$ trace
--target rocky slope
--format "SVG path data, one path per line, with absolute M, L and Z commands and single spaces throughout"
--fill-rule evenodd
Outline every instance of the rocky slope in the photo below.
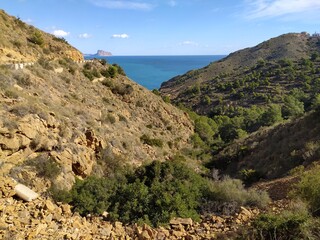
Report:
M 243 226 L 250 225 L 250 220 L 260 213 L 258 209 L 249 209 L 242 207 L 239 212 L 232 216 L 221 216 L 211 215 L 206 217 L 199 223 L 194 222 L 189 218 L 185 219 L 181 218 L 172 219 L 169 226 L 165 227 L 153 228 L 145 224 L 143 226 L 133 225 L 124 225 L 120 222 L 112 223 L 104 220 L 104 216 L 98 217 L 81 217 L 76 213 L 72 213 L 69 205 L 60 203 L 55 203 L 47 197 L 41 197 L 31 202 L 25 202 L 15 197 L 13 189 L 16 183 L 9 179 L 0 177 L 0 239 L 7 239 L 75 239 L 73 240 L 82 239 L 86 240 L 95 239 L 131 239 L 142 240 L 155 239 L 159 240 L 170 239 L 192 239 L 196 240 L 205 239 L 212 239 L 224 236 L 235 236 L 235 232 Z
M 1 33 L 0 40 L 0 64 L 15 62 L 35 62 L 43 55 L 50 59 L 61 57 L 66 57 L 71 59 L 74 61 L 79 61 L 83 60 L 82 53 L 67 43 L 64 39 L 58 38 L 50 34 L 41 31 L 32 26 L 25 23 L 19 19 L 8 15 L 2 10 L 0 10 L 0 29 Z
M 248 107 L 254 104 L 266 104 L 268 99 L 282 92 L 289 92 L 292 88 L 301 86 L 299 73 L 306 70 L 298 67 L 303 65 L 302 59 L 309 59 L 314 54 L 319 55 L 320 49 L 319 43 L 320 39 L 318 36 L 311 36 L 306 33 L 288 33 L 266 41 L 254 47 L 241 50 L 233 53 L 221 60 L 213 63 L 201 69 L 190 71 L 184 75 L 178 76 L 162 84 L 160 91 L 162 95 L 169 96 L 174 103 L 181 103 L 199 113 L 209 115 L 213 113 L 215 107 L 219 105 Z M 281 69 L 288 64 L 295 69 L 299 69 L 294 74 L 292 69 Z M 319 68 L 319 63 L 315 63 L 314 68 Z
M 188 140 L 193 131 L 193 125 L 186 114 L 167 103 L 157 96 L 127 78 L 120 67 L 111 66 L 102 61 L 89 61 L 85 63 L 77 63 L 82 57 L 81 53 L 69 45 L 63 40 L 55 40 L 53 36 L 40 31 L 1 11 L 0 25 L 2 34 L 0 44 L 2 51 L 10 51 L 10 54 L 2 59 L 6 64 L 0 66 L 0 174 L 4 176 L 10 176 L 41 193 L 46 191 L 52 181 L 58 188 L 70 188 L 74 181 L 75 177 L 87 177 L 93 172 L 98 175 L 107 175 L 116 164 L 133 166 L 157 159 L 163 161 L 174 157 L 180 150 L 189 146 Z M 52 180 L 39 175 L 39 164 L 48 167 L 49 171 L 58 167 L 60 173 Z M 28 66 L 18 70 L 13 69 L 7 60 L 36 61 L 34 65 Z M 41 34 L 42 44 L 34 43 L 29 41 L 30 35 L 36 32 Z M 20 44 L 15 44 L 19 37 Z
M 162 160 L 169 159 L 180 149 L 188 146 L 188 140 L 193 131 L 192 123 L 184 113 L 163 102 L 161 98 L 128 80 L 125 76 L 119 76 L 108 80 L 109 87 L 104 85 L 99 81 L 105 78 L 90 81 L 82 75 L 82 67 L 70 62 L 67 67 L 58 63 L 46 63 L 48 69 L 52 64 L 52 70 L 44 69 L 39 63 L 21 70 L 11 70 L 3 67 L 0 73 L 1 85 L 0 100 L 1 104 L 0 131 L 0 154 L 3 174 L 8 174 L 12 168 L 16 168 L 28 159 L 33 159 L 40 155 L 45 155 L 53 158 L 59 165 L 63 166 L 63 170 L 57 181 L 70 187 L 75 176 L 89 176 L 97 162 L 97 156 L 106 160 L 116 158 L 124 163 L 137 164 L 156 159 Z M 30 180 L 30 172 L 22 167 L 19 177 L 24 171 L 29 176 L 23 177 Z M 89 64 L 101 67 L 99 62 Z M 72 67 L 74 75 L 69 72 Z M 152 140 L 156 140 L 157 144 L 153 144 Z M 111 163 L 100 162 L 103 165 Z

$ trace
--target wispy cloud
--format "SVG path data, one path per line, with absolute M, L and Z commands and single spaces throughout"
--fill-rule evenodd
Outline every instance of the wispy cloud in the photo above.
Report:
M 53 35 L 55 35 L 57 37 L 65 37 L 69 35 L 70 33 L 71 32 L 67 32 L 63 30 L 55 30 L 53 31 Z
M 84 34 L 79 34 L 78 37 L 82 39 L 87 39 L 93 37 L 91 35 L 87 33 L 82 33 Z
M 29 24 L 33 22 L 33 20 L 29 18 L 27 19 L 22 20 L 24 21 L 24 22 Z
M 96 6 L 101 7 L 112 9 L 123 9 L 142 10 L 150 10 L 154 8 L 156 6 L 145 1 L 135 0 L 89 0 L 90 2 Z
M 180 42 L 179 45 L 184 46 L 188 45 L 191 46 L 198 46 L 200 45 L 196 42 L 187 40 L 187 41 Z
M 292 14 L 313 13 L 320 10 L 320 0 L 246 0 L 246 2 L 249 6 L 250 9 L 248 15 L 247 13 L 247 18 L 251 19 L 277 17 L 284 16 Z
M 169 0 L 168 3 L 169 6 L 173 7 L 177 6 L 177 1 L 173 0 Z
M 122 34 L 114 34 L 110 37 L 115 38 L 119 38 L 124 39 L 129 38 L 129 35 L 124 33 Z

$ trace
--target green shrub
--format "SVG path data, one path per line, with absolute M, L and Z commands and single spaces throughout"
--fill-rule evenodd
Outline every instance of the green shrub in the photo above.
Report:
M 307 211 L 300 209 L 297 210 L 293 209 L 294 210 L 285 211 L 278 215 L 274 214 L 261 214 L 253 223 L 252 228 L 250 232 L 244 239 L 250 239 L 273 240 L 275 239 L 280 240 L 307 239 L 318 239 L 312 232 L 315 228 L 316 225 L 318 233 L 319 231 L 319 224 L 315 224 L 316 222 L 309 216 Z M 314 226 L 313 230 L 311 226 Z M 250 237 L 251 238 L 245 238 Z
M 284 100 L 284 105 L 282 108 L 282 114 L 284 117 L 285 118 L 294 117 L 298 117 L 304 114 L 304 106 L 303 102 L 300 101 L 294 97 L 290 95 L 288 96 L 286 96 Z
M 167 103 L 170 103 L 171 101 L 169 96 L 163 96 L 163 101 Z
M 111 89 L 114 87 L 114 84 L 112 80 L 108 79 L 104 79 L 102 82 L 103 85 Z
M 53 66 L 51 65 L 49 60 L 43 57 L 42 57 L 38 59 L 38 64 L 40 64 L 44 69 L 49 70 L 53 70 Z
M 15 47 L 19 48 L 23 45 L 22 44 L 20 41 L 16 40 L 12 42 Z
M 104 178 L 89 177 L 84 181 L 77 179 L 71 191 L 71 203 L 74 207 L 74 210 L 82 215 L 93 214 L 100 214 L 108 209 L 110 205 L 110 197 L 113 196 L 116 186 L 115 182 Z
M 51 157 L 46 154 L 43 154 L 39 156 L 26 162 L 26 165 L 32 166 L 36 168 L 37 174 L 39 177 L 43 177 L 51 180 L 55 179 L 61 172 L 61 168 L 59 164 Z
M 133 87 L 129 84 L 119 84 L 115 85 L 112 89 L 112 91 L 115 95 L 116 94 L 122 95 L 122 96 L 131 94 L 134 90 Z
M 116 121 L 116 119 L 114 115 L 110 113 L 103 113 L 101 119 L 102 123 L 109 123 L 114 124 Z
M 24 74 L 22 75 L 15 75 L 15 79 L 16 79 L 18 85 L 25 87 L 31 86 L 32 82 L 29 74 Z
M 232 214 L 241 206 L 257 206 L 261 208 L 266 207 L 270 200 L 268 195 L 265 191 L 260 192 L 253 190 L 246 190 L 240 179 L 232 179 L 226 176 L 224 179 L 217 181 L 213 181 L 209 182 L 209 186 L 207 194 L 206 203 L 202 205 L 204 209 L 209 207 L 209 212 L 214 211 L 221 211 L 220 207 L 227 204 L 231 204 L 232 209 L 227 209 L 228 211 L 224 214 Z M 214 208 L 210 210 L 210 206 Z
M 118 114 L 119 120 L 120 121 L 124 122 L 128 122 L 127 118 L 123 115 L 122 114 Z
M 91 70 L 83 69 L 82 72 L 86 78 L 88 78 L 91 82 L 94 78 L 94 75 L 93 75 Z
M 116 194 L 116 201 L 110 206 L 110 215 L 114 220 L 118 219 L 126 223 L 131 222 L 148 222 L 154 225 L 165 224 L 173 217 L 179 216 L 182 217 L 190 217 L 199 221 L 199 215 L 196 209 L 199 207 L 202 194 L 204 191 L 205 181 L 201 176 L 197 174 L 180 161 L 170 161 L 161 163 L 156 161 L 148 165 L 138 168 L 133 175 L 128 178 L 128 183 L 119 188 Z
M 111 77 L 108 69 L 102 69 L 101 71 L 100 69 L 100 74 L 106 78 L 107 78 Z
M 96 78 L 97 78 L 101 77 L 100 72 L 95 68 L 93 68 L 92 73 L 92 75 Z
M 9 98 L 18 99 L 19 97 L 19 93 L 18 95 L 17 90 L 15 91 L 8 89 L 6 91 L 5 89 L 4 95 Z
M 44 44 L 44 40 L 42 35 L 40 31 L 35 31 L 29 40 L 31 42 L 40 46 L 42 46 Z
M 160 96 L 160 91 L 157 89 L 153 89 L 152 92 L 153 93 L 158 96 Z
M 61 42 L 67 44 L 69 44 L 65 38 L 61 37 L 55 37 L 54 35 L 53 39 L 54 41 Z
M 243 169 L 240 171 L 240 175 L 241 179 L 245 182 L 244 183 L 249 185 L 255 182 L 259 181 L 262 176 L 260 173 L 253 169 Z
M 121 66 L 117 65 L 118 64 L 114 64 L 111 66 L 115 67 L 117 73 L 121 75 L 126 76 L 125 72 L 124 71 Z
M 101 65 L 105 66 L 107 63 L 106 59 L 101 59 L 98 61 L 102 64 Z
M 84 180 L 77 180 L 72 189 L 69 193 L 55 189 L 51 192 L 55 195 L 55 199 L 70 202 L 81 215 L 92 214 L 101 214 L 104 210 L 109 213 L 109 219 L 115 221 L 121 221 L 125 223 L 147 223 L 156 226 L 168 223 L 171 218 L 176 217 L 190 217 L 196 220 L 200 220 L 200 214 L 204 203 L 214 202 L 225 203 L 225 202 L 232 203 L 236 202 L 237 206 L 246 204 L 249 205 L 264 206 L 268 200 L 267 196 L 256 192 L 252 190 L 248 191 L 243 188 L 241 181 L 237 180 L 225 179 L 221 181 L 211 182 L 197 173 L 186 165 L 181 157 L 177 157 L 173 160 L 164 162 L 155 161 L 150 164 L 137 168 L 134 172 L 124 171 L 128 168 L 119 166 L 122 161 L 111 156 L 106 149 L 99 158 L 98 163 L 103 168 L 103 172 L 108 172 L 104 178 L 90 177 Z
M 144 134 L 140 137 L 140 141 L 145 144 L 152 146 L 163 147 L 163 141 L 160 139 L 154 139 L 149 137 L 148 135 Z
M 281 108 L 280 106 L 275 104 L 270 104 L 272 105 L 269 105 L 266 111 L 261 115 L 261 119 L 260 121 L 262 125 L 266 126 L 270 126 L 278 122 L 282 121 L 282 117 Z
M 114 66 L 109 66 L 108 71 L 110 77 L 113 78 L 117 75 L 117 68 Z
M 304 173 L 301 178 L 300 182 L 295 185 L 295 188 L 291 193 L 292 196 L 298 197 L 307 202 L 309 206 L 311 212 L 315 215 L 320 215 L 320 200 L 319 202 L 320 196 L 320 166 L 316 166 L 311 170 Z

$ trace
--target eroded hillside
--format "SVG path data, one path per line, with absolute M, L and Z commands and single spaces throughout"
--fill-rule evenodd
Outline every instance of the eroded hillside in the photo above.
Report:
M 164 161 L 170 159 L 182 149 L 189 146 L 188 140 L 193 131 L 193 126 L 187 115 L 164 101 L 159 97 L 128 79 L 120 66 L 110 65 L 104 61 L 91 61 L 83 62 L 83 55 L 63 39 L 57 38 L 19 20 L 0 11 L 0 27 L 1 31 L 0 46 L 1 55 L 0 78 L 0 145 L 1 175 L 10 176 L 42 193 L 48 188 L 52 179 L 43 180 L 44 175 L 48 174 L 38 169 L 42 164 L 46 170 L 53 171 L 59 169 L 58 175 L 54 177 L 54 185 L 63 188 L 71 188 L 76 177 L 86 177 L 93 173 L 99 176 L 107 176 L 116 165 L 124 165 L 133 166 L 154 160 Z M 17 68 L 12 65 L 17 62 L 32 62 L 33 64 Z
M 0 39 L 0 64 L 4 64 L 16 62 L 36 62 L 42 55 L 49 59 L 54 59 L 67 57 L 75 61 L 79 61 L 83 60 L 82 54 L 76 49 L 70 45 L 63 39 L 39 30 L 32 26 L 25 23 L 19 19 L 8 15 L 2 10 L 0 10 L 0 30 L 1 34 Z
M 28 168 L 18 168 L 27 160 L 37 159 L 42 155 L 51 158 L 63 168 L 61 175 L 57 178 L 57 182 L 70 187 L 74 180 L 74 176 L 88 176 L 93 171 L 106 171 L 112 162 L 103 162 L 113 158 L 124 163 L 136 164 L 157 159 L 162 160 L 170 159 L 182 148 L 188 146 L 188 140 L 193 131 L 192 124 L 186 115 L 169 104 L 164 103 L 162 99 L 129 80 L 124 76 L 118 73 L 113 77 L 105 78 L 98 72 L 110 68 L 117 68 L 112 66 L 102 64 L 98 61 L 87 63 L 83 67 L 69 60 L 61 60 L 57 62 L 42 61 L 22 70 L 12 70 L 2 66 L 0 75 L 1 83 L 1 130 L 0 137 L 2 172 L 6 174 L 14 172 L 15 176 L 24 179 L 32 179 Z M 93 71 L 98 77 L 90 81 L 83 73 L 85 68 L 86 75 Z M 94 168 L 98 164 L 105 168 Z

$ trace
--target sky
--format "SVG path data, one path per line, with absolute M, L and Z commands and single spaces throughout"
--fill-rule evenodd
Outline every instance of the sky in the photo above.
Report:
M 268 39 L 290 32 L 308 32 L 312 34 L 320 31 L 320 0 L 0 0 L 0 8 L 4 10 L 9 14 L 18 17 L 22 20 L 40 29 L 66 39 L 71 44 L 84 53 L 94 53 L 99 49 L 109 51 L 114 55 L 224 55 L 248 47 L 252 47 Z

